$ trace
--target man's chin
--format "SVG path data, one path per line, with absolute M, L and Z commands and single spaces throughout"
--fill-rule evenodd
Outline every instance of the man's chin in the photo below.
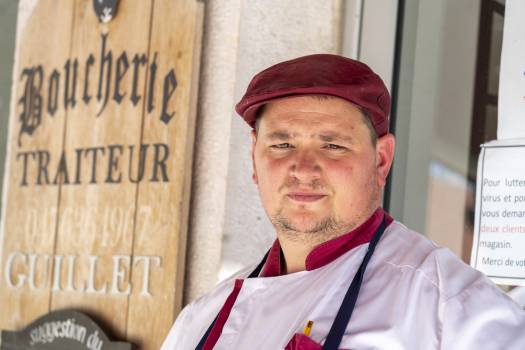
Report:
M 288 216 L 284 216 L 277 216 L 272 220 L 277 230 L 292 231 L 299 233 L 303 233 L 310 234 L 326 232 L 335 229 L 337 225 L 334 219 L 330 217 L 322 218 L 316 217 L 312 215 Z

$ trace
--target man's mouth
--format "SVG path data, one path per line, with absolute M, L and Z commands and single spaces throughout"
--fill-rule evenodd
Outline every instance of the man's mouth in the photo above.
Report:
M 323 194 L 312 193 L 298 192 L 297 192 L 292 192 L 287 194 L 287 197 L 295 201 L 302 202 L 315 202 L 327 196 Z

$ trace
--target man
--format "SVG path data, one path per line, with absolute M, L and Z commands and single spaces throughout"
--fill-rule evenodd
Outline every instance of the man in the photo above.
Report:
M 388 133 L 390 96 L 381 79 L 362 63 L 336 55 L 311 55 L 280 63 L 265 70 L 254 77 L 236 110 L 253 129 L 252 138 L 253 180 L 258 187 L 263 205 L 277 233 L 276 241 L 258 266 L 249 268 L 221 283 L 210 293 L 187 306 L 180 314 L 164 344 L 163 349 L 468 349 L 525 349 L 525 316 L 522 310 L 480 273 L 466 265 L 446 249 L 438 248 L 423 236 L 408 229 L 381 209 L 381 192 L 393 160 L 395 139 Z

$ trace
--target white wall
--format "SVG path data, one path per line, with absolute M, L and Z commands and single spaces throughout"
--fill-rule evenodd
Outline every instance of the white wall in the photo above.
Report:
M 206 2 L 204 18 L 204 28 L 199 96 L 195 141 L 191 204 L 188 238 L 186 277 L 184 303 L 188 302 L 211 288 L 216 282 L 221 256 L 223 231 L 225 216 L 226 194 L 230 147 L 230 141 L 239 38 L 239 25 L 242 0 L 210 0 Z

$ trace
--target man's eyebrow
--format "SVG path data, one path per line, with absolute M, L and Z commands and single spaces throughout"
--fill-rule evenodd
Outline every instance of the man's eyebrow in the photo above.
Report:
M 291 139 L 291 135 L 288 132 L 284 131 L 275 131 L 268 134 L 267 133 L 267 138 L 271 140 L 287 140 Z
M 353 138 L 349 136 L 338 134 L 340 133 L 327 133 L 323 134 L 319 134 L 318 138 L 325 142 L 342 141 L 350 143 L 353 143 Z

